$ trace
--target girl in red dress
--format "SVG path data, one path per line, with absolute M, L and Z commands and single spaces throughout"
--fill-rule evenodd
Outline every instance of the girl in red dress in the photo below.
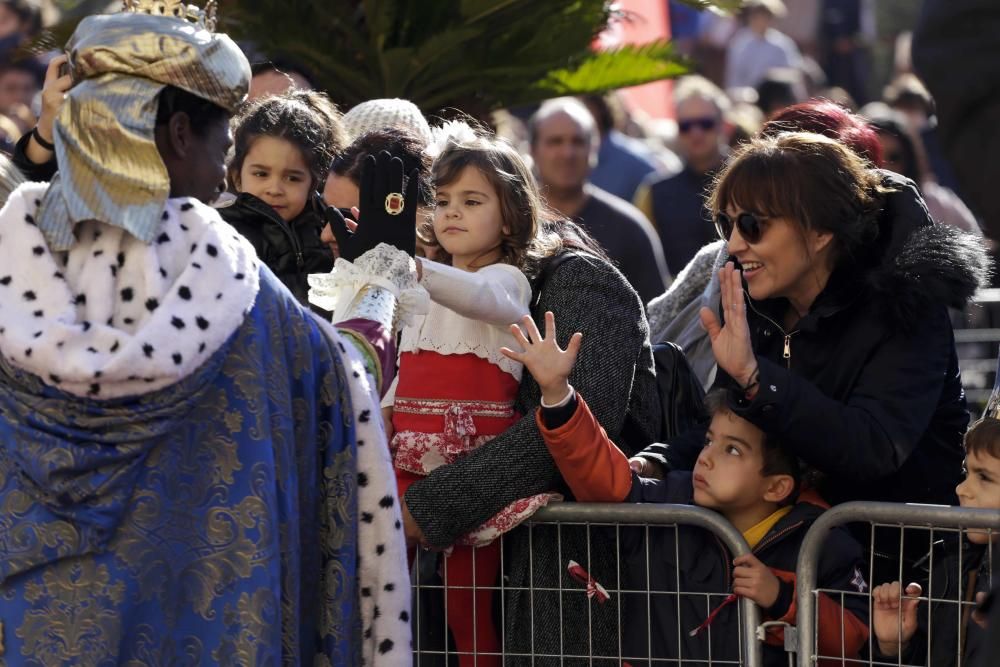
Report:
M 432 169 L 437 198 L 432 222 L 425 224 L 421 233 L 448 253 L 446 263 L 417 259 L 419 283 L 430 295 L 428 313 L 403 330 L 397 379 L 382 402 L 401 496 L 413 481 L 467 454 L 518 421 L 515 400 L 523 367 L 499 352 L 515 343 L 508 326 L 529 313 L 531 287 L 521 268 L 541 252 L 542 240 L 538 223 L 542 205 L 533 177 L 518 153 L 506 143 L 482 137 L 467 137 L 462 140 L 451 139 Z M 554 497 L 551 493 L 518 500 L 456 543 L 443 560 L 448 623 L 459 653 L 459 665 L 500 665 L 500 646 L 492 615 L 492 594 L 499 574 L 500 544 L 495 538 L 519 524 Z

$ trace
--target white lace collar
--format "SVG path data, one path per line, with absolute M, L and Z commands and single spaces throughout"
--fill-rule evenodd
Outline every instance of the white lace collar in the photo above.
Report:
M 13 192 L 0 213 L 0 352 L 13 364 L 40 377 L 45 382 L 73 394 L 103 399 L 147 393 L 163 388 L 191 374 L 229 339 L 252 307 L 259 288 L 258 260 L 250 244 L 221 220 L 216 211 L 192 198 L 169 199 L 156 242 L 147 245 L 120 229 L 97 222 L 82 223 L 74 229 L 78 240 L 68 252 L 51 253 L 34 219 L 48 184 L 26 183 Z

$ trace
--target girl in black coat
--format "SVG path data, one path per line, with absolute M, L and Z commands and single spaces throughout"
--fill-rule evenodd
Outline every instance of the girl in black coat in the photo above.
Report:
M 323 187 L 333 158 L 344 146 L 344 132 L 336 109 L 325 95 L 310 91 L 295 91 L 282 95 L 265 97 L 253 102 L 234 120 L 235 150 L 228 172 L 228 180 L 238 196 L 231 203 L 219 209 L 221 216 L 251 242 L 260 258 L 303 304 L 307 304 L 307 276 L 312 273 L 327 273 L 332 269 L 334 257 L 327 245 L 320 240 L 320 233 L 325 223 L 325 208 L 316 192 Z
M 825 476 L 818 489 L 829 503 L 868 500 L 954 504 L 954 489 L 961 477 L 962 437 L 969 418 L 962 389 L 948 307 L 961 307 L 986 277 L 986 256 L 979 240 L 931 222 L 911 182 L 867 167 L 861 159 L 838 142 L 814 134 L 788 133 L 754 140 L 736 154 L 722 175 L 710 202 L 732 259 L 720 273 L 722 287 L 721 314 L 703 308 L 702 315 L 720 371 L 716 383 L 728 387 L 734 412 L 781 439 L 793 452 Z M 669 468 L 689 469 L 701 445 L 701 432 L 646 450 L 644 457 Z

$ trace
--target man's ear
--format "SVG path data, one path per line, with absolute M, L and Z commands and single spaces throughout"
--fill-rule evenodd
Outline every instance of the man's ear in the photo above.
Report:
M 763 499 L 768 502 L 775 503 L 782 503 L 791 495 L 795 487 L 795 482 L 792 476 L 785 474 L 777 474 L 768 476 L 765 480 L 766 485 Z
M 188 157 L 192 148 L 193 140 L 193 129 L 189 115 L 185 112 L 178 111 L 172 114 L 167 124 L 167 139 L 171 150 L 174 155 L 181 159 Z

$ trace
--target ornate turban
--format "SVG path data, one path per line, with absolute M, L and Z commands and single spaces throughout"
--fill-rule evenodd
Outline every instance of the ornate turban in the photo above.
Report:
M 247 96 L 251 71 L 245 55 L 228 36 L 211 32 L 205 25 L 174 17 L 125 12 L 84 18 L 66 46 L 75 83 L 54 123 L 54 141 L 59 171 L 43 202 L 38 221 L 53 251 L 65 250 L 73 243 L 73 225 L 86 220 L 97 220 L 122 228 L 147 243 L 153 240 L 170 191 L 169 176 L 155 144 L 154 133 L 160 92 L 169 84 L 213 103 L 233 113 Z

